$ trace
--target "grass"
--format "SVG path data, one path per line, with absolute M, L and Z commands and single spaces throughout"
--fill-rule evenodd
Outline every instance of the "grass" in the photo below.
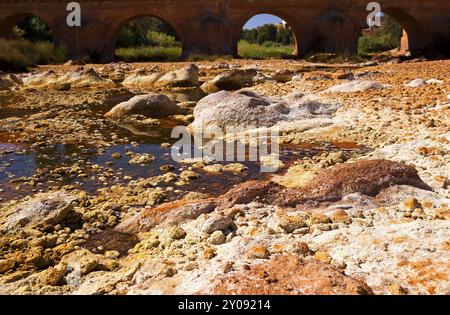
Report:
M 358 51 L 359 55 L 366 56 L 372 53 L 379 53 L 391 50 L 395 48 L 399 48 L 399 40 L 395 38 L 389 34 L 383 34 L 379 36 L 363 36 L 359 38 L 358 45 Z
M 233 58 L 233 56 L 229 55 L 207 55 L 197 54 L 193 54 L 188 57 L 187 61 L 191 62 L 206 61 L 228 60 L 232 60 Z
M 182 51 L 180 47 L 132 47 L 128 48 L 117 48 L 116 53 L 117 58 L 126 62 L 132 62 L 155 61 L 176 61 L 180 56 Z
M 45 64 L 55 64 L 64 62 L 67 53 L 63 47 L 57 47 L 53 44 L 48 42 L 38 42 L 34 43 L 23 39 L 17 40 L 6 40 L 0 39 L 0 69 L 6 71 L 24 71 L 36 65 Z
M 238 47 L 238 53 L 242 58 L 249 59 L 266 59 L 270 58 L 283 59 L 292 58 L 295 49 L 295 45 L 278 45 L 274 43 L 266 43 L 262 45 L 258 44 L 253 44 L 243 40 L 240 40 Z

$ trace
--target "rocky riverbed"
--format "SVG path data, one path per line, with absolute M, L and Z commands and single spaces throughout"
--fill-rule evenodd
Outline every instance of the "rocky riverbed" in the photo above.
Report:
M 449 294 L 450 228 L 450 61 L 394 60 L 387 62 L 371 62 L 360 64 L 322 64 L 291 60 L 223 60 L 208 62 L 167 64 L 163 63 L 44 66 L 27 73 L 0 75 L 0 294 Z M 233 127 L 241 130 L 231 137 L 246 143 L 245 133 L 278 130 L 281 157 L 268 161 L 223 162 L 209 158 L 174 161 L 170 151 L 176 140 L 170 136 L 175 126 L 184 126 L 192 133 L 210 127 Z M 279 167 L 275 173 L 261 173 L 261 163 Z

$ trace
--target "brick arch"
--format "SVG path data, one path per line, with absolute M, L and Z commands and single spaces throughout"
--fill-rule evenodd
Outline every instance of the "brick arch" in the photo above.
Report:
M 365 22 L 368 13 L 366 9 L 368 0 L 322 0 L 318 1 L 304 0 L 154 0 L 79 0 L 82 7 L 82 27 L 69 27 L 66 23 L 66 9 L 67 1 L 57 0 L 38 1 L 34 0 L 22 0 L 18 1 L 0 0 L 0 36 L 8 36 L 19 15 L 28 14 L 39 16 L 50 26 L 57 44 L 66 45 L 69 58 L 80 58 L 94 51 L 101 57 L 101 61 L 112 61 L 114 56 L 114 31 L 128 18 L 143 15 L 149 15 L 158 17 L 172 25 L 183 44 L 183 55 L 196 54 L 232 54 L 236 52 L 240 31 L 245 22 L 254 15 L 261 13 L 273 14 L 287 21 L 295 34 L 300 55 L 305 55 L 314 48 L 319 39 L 323 41 L 317 46 L 318 50 L 340 53 L 344 52 L 355 53 L 361 30 L 366 27 Z M 408 32 L 411 49 L 415 51 L 433 51 L 432 39 L 436 36 L 446 35 L 444 26 L 450 17 L 450 2 L 446 0 L 378 0 L 383 11 L 399 21 Z M 334 11 L 340 11 L 341 15 L 319 19 Z M 339 25 L 338 30 L 332 25 Z
M 54 32 L 57 27 L 52 23 L 52 19 L 44 16 L 43 15 L 24 11 L 26 12 L 16 13 L 8 16 L 0 20 L 0 38 L 12 39 L 12 32 L 15 26 L 23 19 L 29 17 L 37 17 L 44 21 L 52 32 L 53 33 L 52 38 L 54 42 L 55 39 Z
M 259 8 L 251 11 L 244 12 L 238 16 L 233 19 L 233 49 L 236 56 L 238 55 L 238 42 L 240 38 L 241 32 L 246 23 L 252 18 L 258 15 L 263 14 L 269 14 L 277 17 L 287 22 L 288 25 L 291 29 L 294 34 L 295 42 L 295 49 L 292 56 L 299 56 L 301 49 L 300 50 L 301 42 L 301 35 L 298 28 L 294 22 L 296 21 L 295 17 L 290 15 L 285 12 L 280 11 L 276 9 L 270 8 Z
M 387 8 L 383 8 L 383 12 L 391 17 L 399 23 L 403 28 L 407 34 L 407 38 L 409 49 L 412 52 L 420 51 L 423 47 L 422 45 L 424 37 L 424 26 L 419 20 L 412 16 L 403 9 L 385 7 Z
M 391 17 L 403 27 L 406 36 L 404 39 L 408 41 L 406 43 L 411 53 L 418 53 L 428 45 L 430 41 L 428 37 L 424 22 L 414 16 L 408 12 L 405 8 L 401 7 L 382 5 L 381 8 L 383 13 Z M 366 21 L 367 15 L 367 11 L 358 16 L 356 24 L 358 27 L 358 38 L 355 39 L 356 43 L 363 30 L 368 28 Z
M 143 13 L 133 14 L 124 17 L 122 16 L 118 19 L 109 30 L 107 36 L 107 41 L 106 45 L 111 50 L 113 50 L 112 55 L 115 49 L 118 36 L 122 28 L 124 27 L 130 22 L 137 19 L 147 17 L 152 17 L 158 19 L 163 22 L 169 25 L 176 33 L 179 40 L 182 44 L 182 49 L 184 49 L 184 40 L 183 35 L 180 29 L 180 25 L 175 21 L 171 21 L 170 17 L 166 17 L 162 15 L 156 14 L 153 12 L 141 12 Z

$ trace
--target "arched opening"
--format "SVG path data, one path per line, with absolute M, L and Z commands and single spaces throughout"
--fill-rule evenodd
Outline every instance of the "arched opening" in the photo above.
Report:
M 52 31 L 47 23 L 41 18 L 37 16 L 26 16 L 19 20 L 12 30 L 12 34 L 13 38 L 18 39 L 22 39 L 30 41 L 35 43 L 38 42 L 53 42 L 53 35 Z
M 41 17 L 31 14 L 26 13 L 22 13 L 7 17 L 0 22 L 0 37 L 4 39 L 15 40 L 27 40 L 33 42 L 53 42 L 53 36 L 52 31 L 48 24 Z
M 116 59 L 128 62 L 153 61 L 174 61 L 180 58 L 182 51 L 182 44 L 174 28 L 168 23 L 156 17 L 150 16 L 145 16 L 132 19 L 126 22 L 118 31 L 115 37 L 115 51 Z
M 286 21 L 279 17 L 271 14 L 258 14 L 249 19 L 242 28 L 238 44 L 238 55 L 243 58 L 256 59 L 278 58 L 282 59 L 295 57 L 298 53 L 297 44 L 297 40 L 293 29 L 288 24 Z
M 6 70 L 19 71 L 25 70 L 35 65 L 60 63 L 65 60 L 65 48 L 56 46 L 53 42 L 53 33 L 49 25 L 41 18 L 32 14 L 24 13 L 8 17 L 0 23 L 0 28 L 2 29 L 0 41 L 0 69 Z
M 410 42 L 408 36 L 408 32 L 403 25 L 399 23 L 399 21 L 390 15 L 383 12 L 378 15 L 380 25 L 373 26 L 363 30 L 358 41 L 358 54 L 362 56 L 390 55 L 395 56 L 405 55 L 410 53 Z

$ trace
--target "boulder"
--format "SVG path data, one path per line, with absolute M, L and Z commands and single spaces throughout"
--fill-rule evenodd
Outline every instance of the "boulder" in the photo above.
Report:
M 106 117 L 116 119 L 121 119 L 126 118 L 131 115 L 141 115 L 152 118 L 156 118 L 165 117 L 178 114 L 180 113 L 180 109 L 177 104 L 164 95 L 160 94 L 148 94 L 144 95 L 138 95 L 125 102 L 119 104 L 113 107 L 109 112 L 105 114 Z
M 116 230 L 123 233 L 130 233 L 145 232 L 149 231 L 155 227 L 158 226 L 168 227 L 181 224 L 187 221 L 198 218 L 202 214 L 209 213 L 215 209 L 215 202 L 211 200 L 183 200 L 169 203 L 153 208 L 146 209 L 140 213 L 123 222 L 116 227 Z
M 162 75 L 161 73 L 154 73 L 147 75 L 137 74 L 133 74 L 127 77 L 121 84 L 127 87 L 140 86 L 150 86 L 154 84 Z
M 112 80 L 103 78 L 93 69 L 83 69 L 78 71 L 68 72 L 61 74 L 51 70 L 30 75 L 22 78 L 24 86 L 39 89 L 61 89 L 61 87 L 79 88 L 100 87 L 104 88 L 111 87 L 115 87 L 115 84 Z
M 253 85 L 253 80 L 258 74 L 257 70 L 253 69 L 234 69 L 236 70 L 231 70 L 217 76 L 213 79 L 205 83 L 201 86 L 202 90 L 208 93 L 212 93 L 217 92 L 221 90 L 231 91 L 236 90 Z
M 8 216 L 3 226 L 6 231 L 10 232 L 21 229 L 25 227 L 30 228 L 44 227 L 50 225 L 54 225 L 60 223 L 73 208 L 72 203 L 76 198 L 63 191 L 58 191 L 56 192 L 39 194 L 26 201 L 21 202 L 15 206 L 10 211 L 11 215 Z
M 218 208 L 223 209 L 230 208 L 237 204 L 247 204 L 253 201 L 259 201 L 268 204 L 286 207 L 295 207 L 300 204 L 304 204 L 308 202 L 334 202 L 342 200 L 344 196 L 356 193 L 368 196 L 376 196 L 385 189 L 393 186 L 402 185 L 411 186 L 426 190 L 432 189 L 422 181 L 414 167 L 398 162 L 386 160 L 362 160 L 353 163 L 339 164 L 332 167 L 320 173 L 307 184 L 299 188 L 287 188 L 271 182 L 251 181 L 241 184 L 233 188 L 227 193 L 219 198 L 217 202 Z
M 387 88 L 389 86 L 381 84 L 375 81 L 358 80 L 354 80 L 349 82 L 333 86 L 330 88 L 322 92 L 323 93 L 345 93 L 364 92 L 368 90 L 379 90 Z
M 190 65 L 179 70 L 173 71 L 168 73 L 164 75 L 155 82 L 155 86 L 162 87 L 195 87 L 199 85 L 199 70 L 197 66 L 190 64 Z
M 319 98 L 313 95 L 302 95 L 294 99 L 279 99 L 263 97 L 253 93 L 243 91 L 239 93 L 235 93 L 224 91 L 210 95 L 200 100 L 194 110 L 194 115 L 195 119 L 191 127 L 194 130 L 199 130 L 210 127 L 220 127 L 224 132 L 226 127 L 252 127 L 254 128 L 275 126 L 277 123 L 317 118 L 329 118 L 341 106 L 337 104 L 322 103 Z

